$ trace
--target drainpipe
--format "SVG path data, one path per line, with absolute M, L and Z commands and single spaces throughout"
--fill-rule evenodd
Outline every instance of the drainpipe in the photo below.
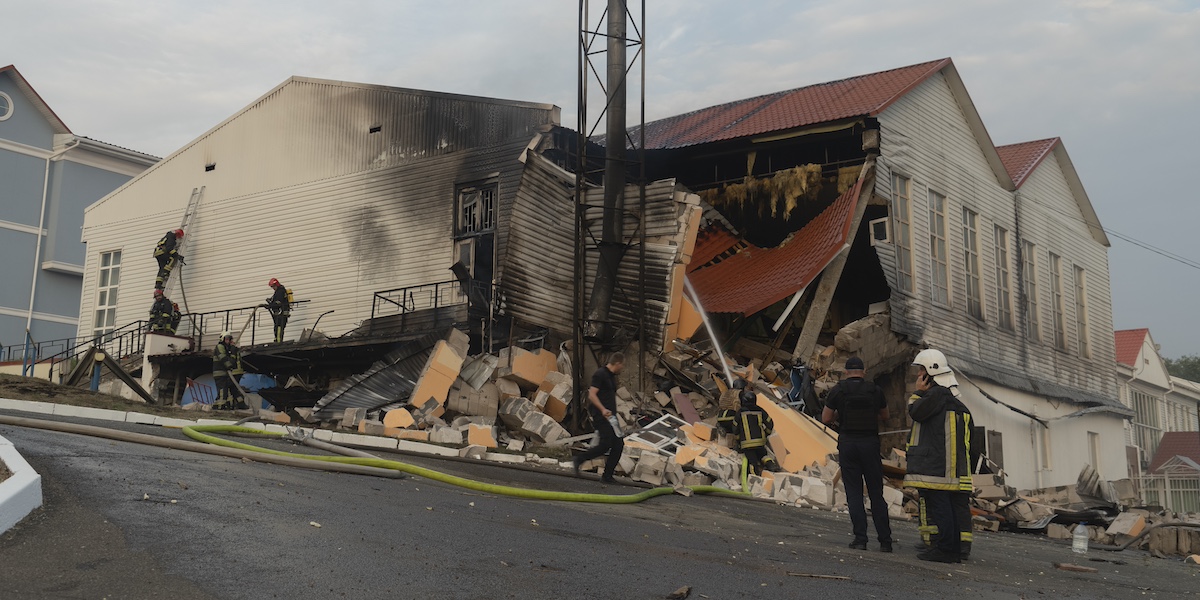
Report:
M 1016 245 L 1016 250 L 1014 254 L 1017 263 L 1012 267 L 1016 275 L 1017 293 L 1012 295 L 1017 299 L 1017 305 L 1013 312 L 1020 315 L 1020 320 L 1014 319 L 1015 333 L 1025 340 L 1020 346 L 1021 352 L 1021 364 L 1027 371 L 1029 362 L 1028 341 L 1026 333 L 1030 316 L 1027 312 L 1026 282 L 1024 275 L 1024 243 L 1021 228 L 1021 205 L 1022 197 L 1020 191 L 1014 191 L 1012 195 L 1014 204 L 1014 234 Z
M 52 162 L 70 150 L 79 145 L 81 139 L 75 138 L 60 150 L 54 152 L 46 158 L 46 164 L 44 175 L 43 189 L 37 234 L 34 265 L 26 327 L 27 339 L 31 339 L 30 335 L 38 277 L 41 262 L 40 258 L 43 240 L 48 199 L 49 174 Z

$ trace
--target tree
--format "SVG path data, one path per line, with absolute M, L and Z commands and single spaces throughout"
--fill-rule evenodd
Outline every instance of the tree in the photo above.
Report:
M 1163 358 L 1169 373 L 1174 376 L 1191 381 L 1200 382 L 1200 355 L 1186 355 L 1176 359 Z

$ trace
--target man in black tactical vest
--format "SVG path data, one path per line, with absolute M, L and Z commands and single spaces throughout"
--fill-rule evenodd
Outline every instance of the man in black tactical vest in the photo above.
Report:
M 830 425 L 838 423 L 839 434 L 838 445 L 840 465 L 854 537 L 849 547 L 865 551 L 868 543 L 866 514 L 863 496 L 864 482 L 871 501 L 872 517 L 882 552 L 892 552 L 893 541 L 886 502 L 883 495 L 883 476 L 880 452 L 879 422 L 888 419 L 887 403 L 881 390 L 871 382 L 864 380 L 864 363 L 859 357 L 851 357 L 845 364 L 845 379 L 837 384 L 826 398 L 822 416 L 823 422 Z

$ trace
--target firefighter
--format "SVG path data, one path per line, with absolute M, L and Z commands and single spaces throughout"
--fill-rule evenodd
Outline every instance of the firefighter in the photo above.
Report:
M 776 467 L 775 460 L 767 451 L 767 438 L 772 432 L 773 424 L 769 416 L 757 406 L 757 396 L 752 390 L 744 389 L 740 392 L 740 408 L 736 416 L 735 427 L 741 451 L 744 455 L 756 474 L 761 475 L 764 469 L 774 471 Z
M 164 289 L 166 280 L 177 263 L 181 263 L 184 258 L 177 253 L 178 241 L 183 238 L 184 232 L 181 228 L 172 231 L 168 231 L 156 246 L 153 255 L 157 261 L 159 267 L 156 280 L 156 289 Z
M 291 303 L 288 292 L 284 286 L 275 278 L 270 278 L 269 285 L 274 291 L 273 295 L 267 299 L 265 306 L 270 312 L 274 323 L 274 328 L 275 342 L 279 343 L 283 341 L 284 331 L 288 320 L 290 316 L 290 305 Z
M 154 301 L 150 310 L 149 326 L 151 332 L 160 333 L 168 333 L 173 334 L 174 330 L 171 324 L 172 318 L 172 304 L 170 300 L 165 297 L 162 289 L 156 288 L 153 293 Z
M 914 423 L 907 451 L 908 467 L 904 485 L 917 489 L 921 497 L 922 536 L 931 536 L 931 545 L 917 554 L 920 560 L 944 563 L 961 563 L 963 548 L 961 507 L 967 506 L 973 490 L 969 451 L 972 414 L 946 385 L 952 382 L 953 376 L 945 357 L 940 351 L 928 349 L 918 353 L 912 364 L 918 368 L 916 391 L 909 400 L 908 412 Z
M 218 393 L 218 399 L 213 409 L 224 410 L 244 409 L 248 408 L 240 391 L 231 376 L 231 372 L 236 371 L 240 364 L 240 350 L 233 342 L 233 337 L 230 332 L 224 331 L 221 340 L 213 350 L 213 375 Z
M 177 303 L 172 303 L 172 307 L 170 323 L 170 333 L 175 334 L 177 331 L 183 316 Z

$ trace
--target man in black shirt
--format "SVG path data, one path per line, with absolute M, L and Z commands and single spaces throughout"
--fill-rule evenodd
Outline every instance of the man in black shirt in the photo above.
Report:
M 886 502 L 883 496 L 883 477 L 878 422 L 888 419 L 888 408 L 881 389 L 864 379 L 864 363 L 859 357 L 851 357 L 845 364 L 845 379 L 837 384 L 827 397 L 822 415 L 823 422 L 832 425 L 835 421 L 839 422 L 839 460 L 854 537 L 849 547 L 861 550 L 867 549 L 867 527 L 863 493 L 864 480 L 871 500 L 872 517 L 882 552 L 892 552 L 892 535 Z
M 608 363 L 593 374 L 588 393 L 588 409 L 594 429 L 599 437 L 599 443 L 572 459 L 577 476 L 581 465 L 586 461 L 608 454 L 602 477 L 604 483 L 614 483 L 613 475 L 622 455 L 624 445 L 619 432 L 615 430 L 609 419 L 615 419 L 616 409 L 616 393 L 618 386 L 617 378 L 624 366 L 624 357 L 622 353 L 613 353 L 609 359 Z

